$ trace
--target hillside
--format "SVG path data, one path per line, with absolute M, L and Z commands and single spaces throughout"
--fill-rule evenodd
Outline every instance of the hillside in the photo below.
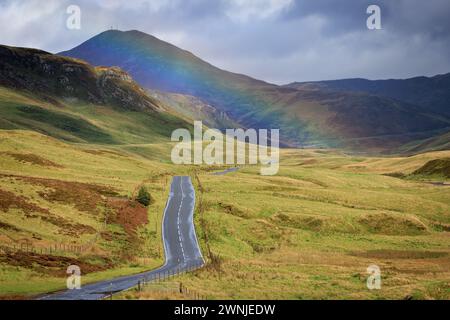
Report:
M 217 68 L 186 51 L 139 31 L 123 31 L 112 30 L 101 33 L 72 49 L 59 54 L 66 56 L 83 59 L 94 65 L 118 66 L 129 73 L 144 87 L 168 92 L 191 95 L 204 101 L 216 109 L 224 112 L 234 121 L 244 127 L 261 128 L 280 128 L 284 145 L 307 146 L 343 147 L 367 151 L 392 150 L 405 143 L 419 139 L 425 139 L 440 133 L 450 126 L 449 120 L 440 118 L 433 114 L 416 108 L 410 104 L 378 96 L 361 93 L 332 93 L 320 90 L 315 91 L 277 86 L 242 75 L 229 72 Z
M 0 46 L 0 129 L 31 129 L 61 139 L 73 142 L 108 144 L 128 144 L 132 143 L 143 144 L 169 140 L 172 130 L 181 127 L 189 128 L 191 124 L 174 115 L 159 101 L 151 97 L 126 73 L 118 68 L 93 67 L 83 61 L 54 55 L 40 50 Z
M 116 147 L 65 143 L 39 133 L 19 130 L 0 130 L 0 298 L 22 298 L 66 287 L 66 266 L 75 263 L 83 269 L 83 284 L 125 274 L 131 274 L 160 265 L 162 261 L 161 220 L 169 190 L 170 175 L 192 175 L 196 191 L 196 229 L 208 266 L 198 271 L 177 276 L 172 280 L 210 299 L 400 299 L 408 297 L 423 299 L 448 299 L 449 259 L 448 233 L 450 226 L 448 187 L 383 175 L 390 172 L 412 173 L 432 159 L 449 158 L 449 151 L 424 154 L 412 157 L 386 158 L 352 157 L 335 150 L 283 150 L 278 176 L 260 177 L 258 166 L 248 166 L 236 172 L 221 176 L 212 175 L 207 167 L 192 168 L 149 160 L 128 153 Z M 366 290 L 366 267 L 374 262 L 383 270 L 383 290 Z M 146 211 L 132 200 L 133 191 L 143 183 L 150 189 L 154 201 Z M 117 298 L 153 298 L 155 292 L 129 290 Z M 166 289 L 171 284 L 159 281 L 159 294 L 173 298 Z M 148 146 L 155 153 L 165 144 Z M 69 248 L 82 246 L 82 252 L 73 252 Z M 211 255 L 219 257 L 214 264 Z
M 406 144 L 401 147 L 400 150 L 403 154 L 414 154 L 422 152 L 434 151 L 445 150 L 450 150 L 450 130 L 448 132 L 425 139 L 414 141 Z
M 212 128 L 233 128 L 238 126 L 238 124 L 229 118 L 225 112 L 219 110 L 207 103 L 196 97 L 184 94 L 172 93 L 154 90 L 150 90 L 148 94 L 165 104 L 171 110 L 192 123 L 195 120 L 201 120 L 205 126 Z
M 450 158 L 445 158 L 441 159 L 435 159 L 428 162 L 424 165 L 412 173 L 414 175 L 430 177 L 434 177 L 438 176 L 444 179 L 450 179 Z
M 449 299 L 448 285 L 450 260 L 449 240 L 450 222 L 450 194 L 447 186 L 435 185 L 425 182 L 386 176 L 390 172 L 401 172 L 406 174 L 419 168 L 432 159 L 449 157 L 450 151 L 427 153 L 412 157 L 380 158 L 350 156 L 335 150 L 306 150 L 282 149 L 281 154 L 280 171 L 277 176 L 259 177 L 257 167 L 248 166 L 230 174 L 218 176 L 199 172 L 196 185 L 199 201 L 197 216 L 198 234 L 206 254 L 209 250 L 218 258 L 207 267 L 174 279 L 172 283 L 152 285 L 142 291 L 131 290 L 120 295 L 121 299 L 154 299 L 181 298 L 172 291 L 161 292 L 161 288 L 172 288 L 178 282 L 209 299 Z M 375 263 L 382 271 L 382 290 L 367 290 L 367 267 Z
M 0 299 L 6 295 L 32 295 L 65 288 L 66 269 L 71 263 L 81 266 L 84 283 L 121 275 L 135 273 L 158 266 L 163 260 L 160 226 L 166 196 L 166 175 L 171 167 L 158 161 L 151 161 L 119 149 L 104 148 L 97 145 L 68 143 L 34 132 L 22 130 L 0 130 Z M 153 203 L 146 209 L 132 198 L 134 190 L 143 183 L 150 189 Z M 157 153 L 158 145 L 152 149 Z
M 83 61 L 61 57 L 40 50 L 0 46 L 0 86 L 28 91 L 50 101 L 52 97 L 75 99 L 95 104 L 108 104 L 123 109 L 139 111 L 155 111 L 163 109 L 158 102 L 146 95 L 144 91 L 132 80 L 130 76 L 118 68 L 111 68 L 93 67 Z
M 450 73 L 446 74 L 438 75 L 431 77 L 417 77 L 406 79 L 372 80 L 362 79 L 348 79 L 312 82 L 294 82 L 285 86 L 288 87 L 298 89 L 321 90 L 328 89 L 326 90 L 367 93 L 395 99 L 421 107 L 423 111 L 430 112 L 450 118 L 450 108 L 449 104 L 450 98 Z

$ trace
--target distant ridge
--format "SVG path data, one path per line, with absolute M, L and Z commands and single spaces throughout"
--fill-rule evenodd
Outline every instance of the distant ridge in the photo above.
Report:
M 336 80 L 309 82 L 296 82 L 286 85 L 286 87 L 302 89 L 332 90 L 342 92 L 354 92 L 367 93 L 395 99 L 422 107 L 424 112 L 431 112 L 450 117 L 450 73 L 428 77 L 423 76 L 404 79 L 370 80 L 360 78 Z

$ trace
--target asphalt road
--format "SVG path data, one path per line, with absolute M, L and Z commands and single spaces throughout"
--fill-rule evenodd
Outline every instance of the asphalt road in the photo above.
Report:
M 172 180 L 170 194 L 164 211 L 163 222 L 163 239 L 165 254 L 165 264 L 160 268 L 150 271 L 134 275 L 121 277 L 86 285 L 82 285 L 80 289 L 74 289 L 47 295 L 40 298 L 42 300 L 93 300 L 105 298 L 112 293 L 119 292 L 137 286 L 139 281 L 145 280 L 150 281 L 157 278 L 189 271 L 203 266 L 204 262 L 195 232 L 193 221 L 193 217 L 195 202 L 195 191 L 189 176 L 175 176 Z
M 231 172 L 235 172 L 235 171 L 239 170 L 239 167 L 231 167 L 233 168 L 229 168 L 223 171 L 215 172 L 211 174 L 215 175 L 224 175 Z

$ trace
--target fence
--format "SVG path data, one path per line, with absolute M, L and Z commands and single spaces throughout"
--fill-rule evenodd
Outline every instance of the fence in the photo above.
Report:
M 204 266 L 204 262 L 197 262 L 195 263 L 191 263 L 183 267 L 179 267 L 152 273 L 142 277 L 135 287 L 128 289 L 128 291 L 133 289 L 138 292 L 147 292 L 160 294 L 164 293 L 165 294 L 170 293 L 182 295 L 190 299 L 197 300 L 205 300 L 208 298 L 197 291 L 190 289 L 181 282 L 169 282 L 176 277 L 188 272 L 194 271 Z M 121 292 L 111 292 L 105 299 L 112 299 L 114 295 Z
M 59 253 L 71 253 L 80 254 L 86 252 L 91 246 L 84 246 L 69 244 L 63 244 L 63 243 L 47 245 L 37 246 L 31 245 L 27 243 L 20 243 L 16 244 L 2 243 L 0 247 L 3 251 L 13 251 L 18 252 L 18 251 L 30 253 L 43 254 L 50 254 L 48 255 Z
M 207 296 L 195 290 L 190 289 L 185 285 L 181 282 L 170 282 L 166 283 L 163 287 L 160 286 L 156 283 L 147 283 L 139 285 L 136 289 L 139 292 L 149 292 L 158 295 L 171 295 L 179 297 L 180 295 L 184 298 L 190 300 L 207 300 Z
M 46 245 L 40 245 L 36 246 L 26 242 L 24 243 L 4 243 L 0 244 L 0 248 L 4 251 L 17 251 L 33 253 L 40 254 L 50 254 L 61 253 L 65 254 L 69 253 L 74 254 L 81 254 L 86 252 L 94 246 L 100 236 L 101 231 L 106 230 L 109 213 L 109 209 L 107 205 L 107 199 L 103 203 L 105 210 L 105 214 L 102 229 L 104 230 L 98 230 L 92 238 L 84 244 L 77 244 L 57 243 Z

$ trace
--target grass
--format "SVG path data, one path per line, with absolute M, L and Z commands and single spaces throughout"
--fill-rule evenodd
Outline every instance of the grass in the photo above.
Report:
M 0 131 L 0 189 L 8 200 L 14 195 L 12 205 L 0 213 L 0 241 L 27 241 L 36 246 L 58 243 L 87 243 L 100 234 L 89 253 L 79 256 L 61 253 L 61 257 L 77 259 L 93 270 L 82 277 L 84 283 L 153 268 L 163 262 L 160 225 L 172 174 L 192 174 L 196 190 L 197 202 L 195 222 L 203 253 L 209 262 L 205 268 L 176 278 L 188 288 L 210 299 L 449 299 L 450 263 L 449 253 L 450 199 L 449 187 L 432 185 L 421 180 L 406 179 L 385 175 L 393 172 L 408 175 L 432 160 L 449 157 L 449 151 L 434 152 L 410 157 L 379 158 L 348 155 L 338 150 L 282 150 L 279 175 L 267 177 L 260 176 L 258 166 L 247 166 L 223 176 L 211 175 L 212 167 L 173 166 L 166 160 L 171 147 L 168 143 L 129 144 L 108 146 L 91 144 L 70 144 L 33 132 L 18 130 Z M 0 266 L 0 291 L 2 295 L 27 296 L 64 288 L 66 278 L 39 264 L 24 267 L 2 262 Z M 142 224 L 137 223 L 136 233 L 127 233 L 129 226 L 116 219 L 108 219 L 112 209 L 104 205 L 105 198 L 120 202 L 133 197 L 142 185 L 146 186 L 154 200 L 148 209 L 148 219 Z M 184 297 L 148 288 L 147 292 L 128 291 L 116 298 L 163 299 Z M 382 272 L 382 289 L 370 291 L 366 288 L 367 266 L 377 264 Z M 80 226 L 91 227 L 95 233 L 82 233 Z M 75 231 L 75 235 L 62 232 L 69 224 Z M 53 223 L 42 216 L 59 217 Z M 79 194 L 80 201 L 70 193 Z
M 91 259 L 91 255 L 110 261 L 110 269 L 83 276 L 85 282 L 108 278 L 115 272 L 126 274 L 153 268 L 162 263 L 163 257 L 160 226 L 168 190 L 169 180 L 161 173 L 167 165 L 154 162 L 116 150 L 102 149 L 89 145 L 89 148 L 66 144 L 55 139 L 31 131 L 0 131 L 0 172 L 2 209 L 0 215 L 1 228 L 0 237 L 2 245 L 26 243 L 38 249 L 56 245 L 93 245 L 78 259 Z M 42 262 L 35 258 L 33 265 L 27 267 L 19 266 L 13 268 L 7 263 L 0 263 L 0 269 L 3 275 L 0 284 L 1 294 L 28 295 L 66 287 L 64 277 L 55 277 L 50 274 L 42 274 Z M 126 203 L 132 196 L 135 189 L 142 184 L 147 187 L 154 201 L 148 208 L 145 221 L 136 221 L 130 224 L 138 212 L 132 207 L 121 213 L 115 207 L 110 205 L 111 201 Z M 28 285 L 15 285 L 16 279 L 25 279 Z M 104 260 L 89 262 L 101 269 Z M 119 219 L 119 214 L 126 215 Z
M 120 145 L 158 143 L 169 141 L 170 134 L 175 129 L 181 127 L 190 128 L 188 123 L 167 112 L 139 112 L 127 110 L 121 110 L 107 106 L 84 103 L 77 100 L 59 99 L 57 105 L 38 98 L 23 91 L 16 91 L 0 87 L 0 100 L 1 112 L 0 129 L 30 129 L 64 141 L 75 143 L 84 143 L 106 145 Z
M 400 159 L 363 158 L 348 156 L 337 152 L 295 151 L 289 150 L 282 155 L 281 170 L 276 177 L 262 177 L 257 175 L 257 168 L 249 167 L 225 176 L 199 175 L 204 190 L 202 198 L 204 223 L 197 215 L 197 226 L 205 226 L 198 232 L 206 249 L 204 233 L 207 233 L 208 245 L 213 254 L 220 257 L 220 266 L 205 268 L 191 275 L 185 275 L 180 278 L 187 286 L 213 299 L 401 299 L 410 297 L 428 299 L 449 299 L 450 263 L 448 233 L 435 226 L 441 224 L 448 226 L 450 221 L 450 195 L 446 187 L 433 186 L 419 181 L 404 180 L 383 175 L 384 172 L 403 170 L 405 174 L 427 162 L 429 158 L 450 154 L 445 152 Z M 370 291 L 366 287 L 366 269 L 371 263 L 381 267 L 383 285 L 381 290 Z

